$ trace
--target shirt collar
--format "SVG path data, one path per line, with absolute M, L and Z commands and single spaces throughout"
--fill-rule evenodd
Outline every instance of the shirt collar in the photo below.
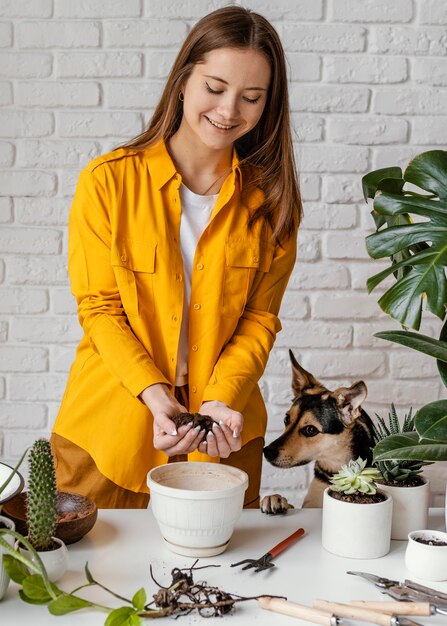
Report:
M 148 165 L 151 177 L 154 181 L 156 186 L 159 190 L 178 173 L 170 155 L 163 140 L 158 142 L 146 150 L 147 157 L 151 160 Z M 242 174 L 239 163 L 239 159 L 235 148 L 234 147 L 232 158 L 232 169 L 239 180 L 240 187 L 242 187 Z

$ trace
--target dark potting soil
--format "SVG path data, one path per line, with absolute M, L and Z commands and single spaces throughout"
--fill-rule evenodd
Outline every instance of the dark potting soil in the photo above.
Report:
M 335 499 L 336 499 L 350 503 L 368 504 L 381 502 L 386 500 L 386 495 L 378 491 L 374 494 L 370 495 L 357 493 L 353 494 L 348 494 L 337 492 L 338 491 L 329 490 L 329 495 Z
M 170 418 L 178 428 L 191 422 L 193 423 L 192 428 L 199 426 L 207 431 L 207 432 L 212 430 L 213 425 L 215 422 L 210 416 L 204 415 L 197 413 L 190 413 L 186 412 L 184 413 L 180 413 Z
M 404 482 L 394 481 L 389 481 L 381 480 L 377 482 L 387 485 L 398 487 L 413 487 L 420 486 L 425 484 L 425 480 L 421 476 L 416 475 L 411 477 L 410 479 Z
M 413 541 L 427 545 L 434 546 L 447 546 L 447 542 L 444 541 L 440 539 L 434 538 L 415 537 Z

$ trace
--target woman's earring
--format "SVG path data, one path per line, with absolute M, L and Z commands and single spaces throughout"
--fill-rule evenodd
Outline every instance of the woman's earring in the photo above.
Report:
M 180 91 L 178 97 L 181 102 L 185 101 L 184 100 L 184 96 L 183 92 Z

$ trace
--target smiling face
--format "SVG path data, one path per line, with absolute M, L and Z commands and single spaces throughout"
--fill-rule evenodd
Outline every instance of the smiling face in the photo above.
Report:
M 220 48 L 206 54 L 203 62 L 195 65 L 182 90 L 184 95 L 183 116 L 178 133 L 198 148 L 205 146 L 213 150 L 224 150 L 233 146 L 234 142 L 254 128 L 262 116 L 267 99 L 271 75 L 270 65 L 263 54 L 250 48 L 244 49 Z

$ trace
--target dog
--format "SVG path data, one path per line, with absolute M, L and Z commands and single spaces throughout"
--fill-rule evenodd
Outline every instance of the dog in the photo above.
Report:
M 373 430 L 372 421 L 361 406 L 367 395 L 367 387 L 363 381 L 358 381 L 350 387 L 342 387 L 330 392 L 311 374 L 299 365 L 291 350 L 288 350 L 292 366 L 292 389 L 294 396 L 291 407 L 286 413 L 284 421 L 285 429 L 282 435 L 264 448 L 263 453 L 268 462 L 277 467 L 284 468 L 300 466 L 315 460 L 314 475 L 302 507 L 322 508 L 323 491 L 330 483 L 330 478 L 340 469 L 341 465 L 359 457 L 367 460 L 368 464 L 372 462 Z M 283 496 L 275 494 L 263 498 L 261 502 L 261 512 L 269 514 L 285 513 L 291 506 Z

